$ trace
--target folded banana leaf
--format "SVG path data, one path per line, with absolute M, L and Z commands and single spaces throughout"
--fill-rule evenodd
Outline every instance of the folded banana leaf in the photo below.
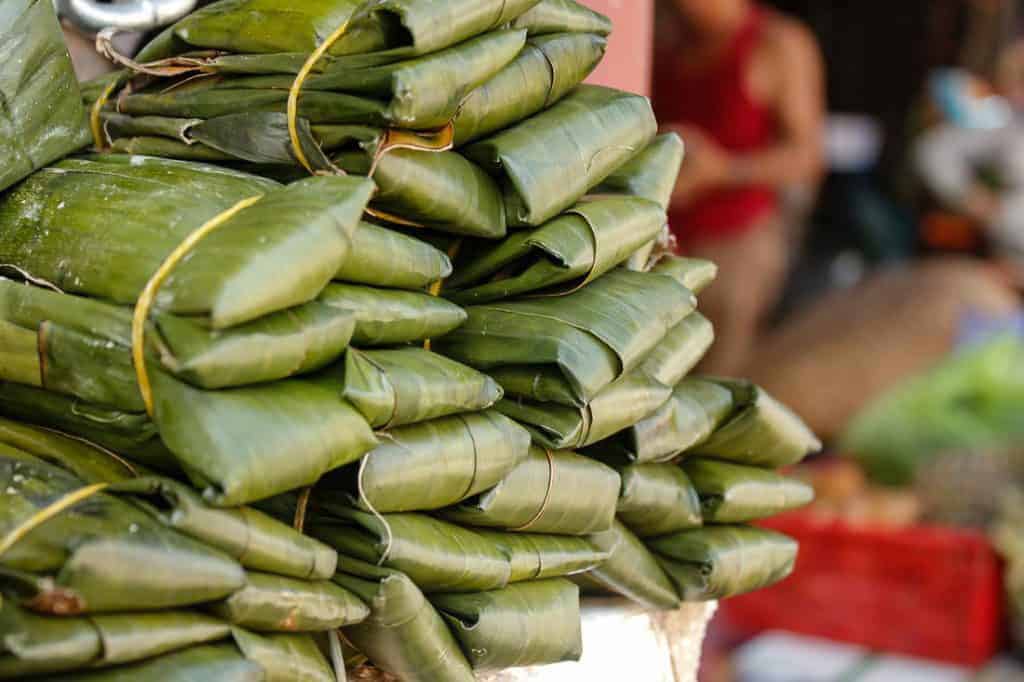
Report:
M 733 409 L 732 393 L 717 382 L 702 379 L 692 378 L 684 380 L 676 386 L 669 400 L 653 414 L 610 440 L 596 445 L 587 451 L 589 455 L 600 456 L 610 454 L 621 455 L 639 463 L 656 463 L 670 461 L 691 448 L 707 440 L 718 426 L 728 418 Z
M 719 268 L 712 262 L 701 259 L 686 258 L 675 256 L 665 256 L 650 270 L 654 273 L 671 277 L 696 294 L 700 293 L 715 280 Z
M 763 529 L 741 526 L 712 526 L 699 529 L 686 531 L 649 540 L 649 545 L 676 586 L 684 601 L 703 601 L 727 598 L 769 586 L 787 577 L 793 569 L 798 549 L 797 542 L 784 535 Z
M 0 366 L 0 376 L 94 402 L 135 411 L 144 410 L 131 357 L 131 309 L 96 300 L 65 294 L 0 278 L 0 330 L 0 334 L 25 336 L 24 343 L 11 343 L 6 351 L 9 360 Z M 325 300 L 308 303 L 224 330 L 212 330 L 192 318 L 163 314 L 155 316 L 146 335 L 148 358 L 179 378 L 197 387 L 213 389 L 277 380 L 319 369 L 342 355 L 357 327 L 354 312 L 331 304 L 335 299 L 325 294 Z M 103 377 L 83 369 L 91 365 L 101 366 Z M 28 346 L 33 337 L 36 345 L 34 353 Z
M 42 682 L 192 682 L 196 680 L 216 680 L 220 682 L 265 682 L 269 679 L 264 669 L 258 662 L 246 658 L 234 644 L 228 643 L 199 645 L 146 660 L 92 672 L 79 672 L 36 678 Z
M 370 615 L 363 623 L 345 628 L 343 634 L 378 667 L 409 682 L 474 682 L 475 678 L 451 631 L 414 582 L 403 573 L 342 556 L 334 581 L 357 595 L 369 606 Z
M 535 441 L 547 447 L 558 449 L 581 448 L 606 439 L 634 425 L 654 412 L 670 398 L 672 390 L 639 372 L 635 372 L 618 380 L 604 389 L 585 407 L 571 407 L 548 403 L 534 403 L 518 400 L 502 400 L 497 407 L 499 411 L 519 421 L 529 430 Z
M 682 467 L 692 482 L 699 496 L 704 518 L 711 523 L 742 523 L 765 518 L 809 504 L 814 498 L 814 489 L 805 483 L 763 469 L 700 458 L 685 460 Z
M 807 456 L 821 449 L 821 443 L 798 416 L 759 387 L 747 382 L 731 380 L 715 380 L 733 394 L 734 410 L 728 419 L 705 441 L 692 449 L 693 453 L 737 463 L 768 468 L 779 468 L 795 464 Z
M 604 590 L 623 596 L 647 608 L 657 610 L 669 610 L 678 608 L 680 601 L 677 592 L 654 556 L 636 536 L 617 519 L 610 530 L 590 536 L 589 540 L 595 547 L 609 553 L 609 558 L 598 567 L 572 579 L 586 587 L 597 586 Z
M 145 469 L 136 464 L 132 464 L 123 458 L 83 439 L 71 436 L 52 430 L 31 426 L 0 417 L 0 442 L 22 452 L 32 455 L 50 464 L 64 468 L 83 481 L 90 483 L 106 482 L 111 483 L 127 480 L 144 473 Z
M 0 121 L 0 191 L 5 189 L 42 167 L 89 144 L 89 134 L 76 78 L 52 4 L 43 0 L 8 0 L 0 12 L 0 98 L 4 103 L 4 115 Z
M 203 643 L 226 639 L 230 633 L 230 626 L 208 615 L 185 611 L 168 611 L 148 613 L 113 614 L 73 617 L 42 616 L 17 607 L 8 600 L 0 605 L 0 679 L 24 679 L 28 676 L 105 667 L 143 660 Z
M 452 594 L 432 595 L 430 600 L 451 627 L 463 651 L 474 670 L 492 670 L 533 665 L 544 665 L 567 661 L 577 661 L 582 655 L 582 637 L 579 604 L 579 588 L 567 580 L 556 578 L 512 585 L 504 589 L 472 594 Z
M 173 60 L 168 65 L 194 66 L 186 57 L 222 53 L 298 58 L 299 65 L 328 36 L 347 21 L 353 19 L 349 29 L 327 52 L 331 55 L 363 55 L 373 52 L 373 59 L 351 60 L 347 63 L 380 63 L 432 53 L 509 23 L 536 4 L 538 0 L 455 0 L 443 3 L 426 0 L 326 0 L 284 6 L 271 0 L 221 0 L 180 20 L 155 39 L 139 53 L 138 62 L 149 62 L 181 55 L 186 59 Z M 255 64 L 264 63 L 254 57 Z
M 362 467 L 352 466 L 328 475 L 316 489 L 317 499 L 349 498 L 363 508 L 372 508 L 382 513 L 440 509 L 452 505 L 495 486 L 528 455 L 530 440 L 529 433 L 510 419 L 493 410 L 477 413 L 452 416 L 400 428 L 379 435 L 381 445 L 366 455 Z
M 594 194 L 623 195 L 642 198 L 658 203 L 664 210 L 668 210 L 672 195 L 684 156 L 684 145 L 682 140 L 675 132 L 658 136 L 639 154 L 612 174 L 594 190 Z
M 208 608 L 210 612 L 227 622 L 256 631 L 271 632 L 315 632 L 326 631 L 361 622 L 368 616 L 368 607 L 349 591 L 330 581 L 307 581 L 264 573 L 248 572 L 245 586 L 222 601 L 211 604 Z
M 247 659 L 257 662 L 264 670 L 265 682 L 290 682 L 296 680 L 307 680 L 311 682 L 336 682 L 336 675 L 311 635 L 286 633 L 259 635 L 235 627 L 232 631 L 234 641 L 238 648 Z
M 501 388 L 489 377 L 469 367 L 422 348 L 411 347 L 397 349 L 362 351 L 348 349 L 341 373 L 334 371 L 323 381 L 324 386 L 337 386 L 343 397 L 354 405 L 374 428 L 388 428 L 416 423 L 444 416 L 487 409 L 502 397 Z
M 505 532 L 477 528 L 477 533 L 493 542 L 510 557 L 511 565 L 510 583 L 515 583 L 574 575 L 591 570 L 605 561 L 610 553 L 598 549 L 585 538 L 572 536 Z
M 620 483 L 617 473 L 606 465 L 570 452 L 549 452 L 533 447 L 528 458 L 521 463 L 496 487 L 445 512 L 443 516 L 457 523 L 522 532 L 563 535 L 583 535 L 607 530 L 613 521 Z
M 534 230 L 515 232 L 499 245 L 490 247 L 479 256 L 460 263 L 457 273 L 445 283 L 453 291 L 447 296 L 459 304 L 477 304 L 534 293 L 558 294 L 571 292 L 588 284 L 625 261 L 635 251 L 658 234 L 666 222 L 665 212 L 653 202 L 634 198 L 611 198 L 585 202 Z
M 644 375 L 654 379 L 663 385 L 671 387 L 678 385 L 697 365 L 712 345 L 715 337 L 713 326 L 700 312 L 693 312 L 669 331 L 662 341 L 645 359 L 638 371 Z
M 498 303 L 469 307 L 467 323 L 434 344 L 439 351 L 457 360 L 486 371 L 501 383 L 542 386 L 544 399 L 579 406 L 589 403 L 602 389 L 640 365 L 644 358 L 663 340 L 670 330 L 694 310 L 696 300 L 692 293 L 670 277 L 616 269 L 568 296 Z
M 574 0 L 542 0 L 538 5 L 523 14 L 513 22 L 514 26 L 528 29 L 531 35 L 567 31 L 579 31 L 607 35 L 612 32 L 612 23 L 609 18 L 590 9 Z
M 122 499 L 100 492 L 35 527 L 0 556 L 0 590 L 24 607 L 37 612 L 64 615 L 121 611 L 141 611 L 185 606 L 223 598 L 246 584 L 243 568 L 226 555 L 164 526 L 144 510 Z M 0 510 L 0 537 L 5 537 L 25 522 L 64 497 L 86 486 L 84 482 L 63 470 L 7 446 L 0 446 L 0 483 L 7 492 L 5 505 Z
M 701 500 L 686 473 L 675 464 L 641 464 L 630 462 L 627 458 L 613 457 L 602 459 L 618 471 L 622 480 L 622 485 L 617 510 L 617 518 L 641 539 L 699 527 L 703 524 Z
M 509 558 L 492 543 L 470 530 L 421 514 L 389 514 L 380 516 L 337 505 L 322 505 L 317 511 L 309 532 L 337 549 L 341 554 L 391 568 L 406 574 L 425 592 L 472 592 L 499 589 L 507 585 L 510 574 Z
M 111 487 L 114 492 L 131 495 L 150 510 L 154 517 L 169 526 L 233 557 L 247 569 L 314 581 L 327 580 L 335 573 L 337 553 L 322 543 L 259 511 L 248 507 L 225 509 L 211 508 L 189 487 L 168 479 L 145 477 L 120 482 Z
M 460 307 L 440 298 L 417 292 L 389 290 L 349 284 L 333 284 L 328 286 L 320 296 L 319 301 L 331 308 L 349 313 L 355 320 L 352 344 L 361 347 L 405 344 L 441 336 L 455 329 L 465 321 L 467 315 Z
M 608 42 L 603 36 L 592 33 L 553 33 L 548 35 L 531 38 L 515 60 L 487 82 L 474 90 L 466 97 L 453 120 L 456 147 L 460 146 L 503 129 L 529 117 L 559 101 L 587 77 L 603 58 Z
M 510 226 L 540 225 L 567 209 L 643 149 L 655 135 L 657 125 L 648 100 L 643 97 L 599 86 L 583 85 L 550 108 L 508 129 L 465 148 L 466 155 L 494 173 L 502 182 L 507 220 Z
M 46 280 L 68 292 L 103 298 L 122 304 L 134 304 L 149 279 L 172 250 L 199 227 L 246 198 L 262 196 L 261 200 L 240 212 L 200 242 L 172 274 L 156 298 L 155 311 L 206 317 L 211 328 L 222 329 L 313 300 L 339 269 L 348 252 L 350 239 L 374 187 L 366 178 L 316 177 L 282 188 L 267 180 L 223 169 L 166 160 L 119 156 L 65 160 L 36 174 L 0 202 L 0 262 L 16 266 L 38 280 Z
M 388 288 L 420 290 L 448 277 L 452 272 L 452 265 L 447 255 L 424 241 L 368 222 L 362 222 L 355 233 L 349 254 L 334 279 L 355 283 Z

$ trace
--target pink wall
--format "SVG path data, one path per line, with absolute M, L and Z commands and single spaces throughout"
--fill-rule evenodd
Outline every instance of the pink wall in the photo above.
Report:
M 653 40 L 654 0 L 582 0 L 583 3 L 609 16 L 614 21 L 614 30 L 610 40 L 608 54 L 590 81 L 648 95 L 650 94 Z

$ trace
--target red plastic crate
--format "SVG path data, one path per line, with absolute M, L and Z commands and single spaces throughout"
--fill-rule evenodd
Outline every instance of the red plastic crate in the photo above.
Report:
M 801 542 L 794 575 L 776 586 L 723 602 L 723 616 L 731 627 L 751 633 L 769 629 L 780 629 L 862 645 L 874 650 L 892 652 L 975 667 L 988 661 L 999 649 L 1003 639 L 1003 592 L 1001 563 L 984 534 L 936 527 L 900 529 L 863 528 L 836 521 L 820 520 L 803 511 L 770 520 L 762 525 L 787 534 Z

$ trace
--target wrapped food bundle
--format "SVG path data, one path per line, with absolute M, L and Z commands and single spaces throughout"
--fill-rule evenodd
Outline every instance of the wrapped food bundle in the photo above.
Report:
M 668 207 L 685 149 L 678 135 L 660 135 L 647 99 L 583 82 L 604 56 L 610 22 L 573 0 L 219 0 L 181 19 L 132 58 L 117 53 L 107 32 L 98 44 L 124 70 L 82 88 L 98 153 L 65 159 L 40 170 L 0 199 L 0 416 L 0 452 L 0 537 L 0 678 L 336 680 L 346 664 L 365 661 L 408 682 L 472 681 L 476 672 L 573 660 L 581 655 L 580 592 L 613 592 L 653 609 L 674 609 L 684 601 L 722 598 L 771 584 L 791 571 L 796 546 L 786 538 L 742 525 L 807 503 L 810 490 L 776 472 L 820 447 L 798 418 L 751 383 L 690 375 L 715 338 L 696 298 L 717 274 L 714 263 L 662 255 Z M 68 152 L 82 141 L 64 134 Z

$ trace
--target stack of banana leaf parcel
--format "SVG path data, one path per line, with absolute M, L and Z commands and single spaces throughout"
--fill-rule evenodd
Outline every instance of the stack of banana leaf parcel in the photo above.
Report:
M 820 447 L 799 419 L 755 386 L 740 381 L 689 376 L 715 338 L 696 297 L 716 277 L 713 263 L 663 255 L 666 211 L 685 150 L 677 135 L 661 135 L 647 99 L 583 82 L 602 59 L 611 23 L 573 0 L 219 0 L 179 20 L 134 57 L 117 54 L 105 33 L 98 44 L 123 70 L 82 87 L 96 150 L 47 165 L 0 196 L 0 489 L 0 679 L 113 680 L 328 680 L 364 664 L 411 682 L 471 682 L 479 672 L 579 659 L 582 652 L 580 592 L 615 592 L 654 610 L 729 596 L 773 584 L 793 568 L 795 543 L 747 524 L 810 501 L 809 489 L 776 473 Z

